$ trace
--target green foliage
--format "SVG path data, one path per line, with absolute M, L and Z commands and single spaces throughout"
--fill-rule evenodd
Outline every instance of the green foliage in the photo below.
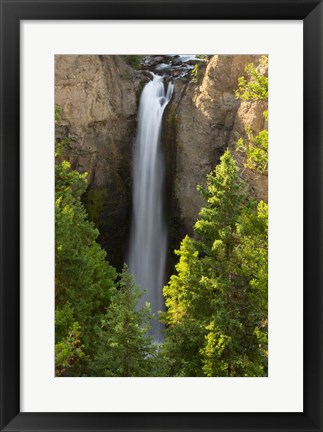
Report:
M 246 157 L 245 167 L 258 173 L 263 174 L 268 174 L 268 132 L 266 128 L 259 133 L 256 137 L 251 130 L 246 130 L 247 135 L 247 139 L 246 141 L 241 138 L 237 141 L 236 147 L 238 151 L 245 153 Z M 247 81 L 244 77 L 240 77 L 238 81 L 238 88 L 236 91 L 237 98 L 248 101 L 253 100 L 268 100 L 268 78 L 256 69 L 253 64 L 248 64 L 245 69 L 248 79 Z M 261 64 L 264 65 L 268 63 L 268 56 L 261 56 Z M 268 110 L 264 110 L 263 115 L 265 122 L 268 122 Z
M 166 336 L 164 344 L 164 354 L 168 361 L 170 376 L 202 376 L 202 365 L 199 353 L 201 339 L 203 340 L 205 333 L 202 323 L 195 318 L 205 315 L 205 310 L 208 306 L 207 299 L 203 300 L 201 294 L 199 283 L 201 271 L 199 258 L 194 241 L 187 235 L 182 242 L 179 250 L 174 252 L 181 258 L 176 266 L 177 275 L 172 275 L 168 284 L 164 289 L 165 303 L 168 311 L 161 315 L 161 319 L 167 326 Z
M 73 367 L 73 365 L 78 363 L 82 359 L 84 358 L 83 346 L 81 346 L 80 337 L 79 324 L 75 321 L 68 329 L 67 336 L 60 340 L 55 346 L 55 372 L 56 376 L 61 376 L 68 375 L 69 369 Z
M 204 361 L 203 370 L 207 376 L 263 376 L 267 374 L 267 357 L 268 353 L 267 330 L 268 299 L 267 292 L 268 267 L 267 260 L 267 225 L 268 211 L 266 203 L 260 202 L 257 208 L 253 202 L 243 205 L 235 226 L 235 243 L 230 252 L 230 257 L 224 258 L 219 268 L 222 277 L 217 277 L 217 287 L 220 291 L 214 307 L 213 320 L 208 327 L 208 334 L 206 338 L 206 344 L 201 351 Z
M 200 54 L 195 56 L 200 60 L 204 61 L 208 61 L 210 56 L 205 54 Z
M 226 151 L 222 157 L 221 162 L 207 178 L 207 189 L 199 188 L 206 202 L 194 227 L 195 240 L 185 237 L 177 254 L 180 258 L 176 267 L 177 275 L 173 275 L 164 290 L 167 309 L 163 316 L 167 329 L 164 347 L 171 375 L 179 376 L 266 376 L 267 370 L 267 206 L 262 202 L 257 207 L 255 202 L 247 201 L 244 193 L 245 187 L 239 180 L 237 167 L 230 153 Z
M 61 107 L 57 105 L 55 107 L 55 122 L 59 121 L 61 118 Z
M 88 214 L 90 219 L 99 227 L 103 212 L 108 196 L 108 189 L 105 187 L 102 188 L 88 189 L 85 198 L 85 203 Z
M 262 174 L 268 174 L 268 130 L 262 130 L 258 135 L 254 136 L 251 131 L 248 131 L 248 140 L 246 143 L 241 137 L 237 142 L 237 150 L 242 152 L 246 154 L 246 158 L 245 167 L 255 171 Z
M 106 254 L 96 241 L 99 233 L 93 223 L 89 221 L 87 212 L 81 200 L 87 186 L 87 173 L 82 174 L 72 169 L 70 162 L 64 159 L 65 148 L 70 141 L 66 140 L 56 143 L 55 156 L 55 289 L 55 376 L 155 376 L 167 374 L 167 366 L 159 348 L 148 334 L 152 317 L 149 303 L 137 310 L 137 304 L 141 294 L 126 266 L 117 285 L 115 281 L 117 272 L 105 261 Z M 87 197 L 91 216 L 94 220 L 99 217 L 107 196 L 107 189 L 96 189 L 89 192 Z M 59 121 L 60 107 L 55 108 L 55 121 Z
M 126 377 L 149 376 L 154 369 L 157 360 L 157 347 L 153 342 L 152 337 L 148 336 L 150 328 L 150 323 L 153 318 L 149 303 L 147 303 L 141 308 L 137 308 L 138 302 L 142 295 L 126 265 L 124 265 L 118 286 L 119 289 L 115 291 L 112 297 L 110 305 L 106 313 L 101 322 L 101 327 L 98 334 L 100 343 L 92 367 L 94 376 L 122 376 Z
M 198 63 L 196 63 L 190 73 L 191 73 L 192 81 L 192 82 L 197 83 L 202 75 L 202 72 L 200 68 Z
M 250 290 L 248 294 L 248 299 L 253 307 L 251 316 L 254 320 L 254 335 L 257 340 L 259 348 L 259 364 L 264 372 L 267 368 L 268 344 L 268 204 L 260 200 L 256 208 L 245 207 L 242 212 L 237 227 L 238 232 L 241 238 L 240 244 L 236 251 L 236 258 L 240 265 L 242 276 L 248 280 L 250 285 Z
M 247 79 L 243 76 L 238 79 L 238 88 L 235 93 L 238 99 L 247 100 L 268 100 L 268 77 L 258 72 L 253 63 L 249 63 L 245 68 L 245 72 L 247 76 Z M 268 56 L 264 56 L 260 59 L 263 64 L 267 64 L 268 60 Z
M 141 294 L 126 267 L 120 276 L 120 281 L 115 285 L 116 272 L 105 260 L 106 254 L 96 241 L 99 233 L 89 218 L 81 199 L 87 187 L 87 173 L 82 174 L 72 169 L 70 162 L 64 159 L 65 148 L 69 141 L 67 139 L 56 144 L 55 155 L 55 252 L 56 256 L 55 265 L 55 364 L 56 376 L 141 376 L 166 374 L 166 364 L 159 352 L 159 348 L 148 334 L 152 315 L 148 304 L 137 311 L 137 304 Z M 90 200 L 93 204 L 89 209 L 93 218 L 98 217 L 106 199 L 107 189 L 91 191 Z M 55 111 L 55 120 L 59 120 L 59 107 Z
M 124 56 L 124 57 L 127 64 L 135 69 L 140 69 L 142 61 L 142 57 L 144 56 L 138 55 L 128 55 Z
M 56 359 L 61 363 L 57 367 L 70 375 L 77 375 L 81 373 L 86 373 L 86 365 L 87 359 L 95 354 L 92 346 L 94 331 L 110 302 L 111 293 L 114 288 L 115 271 L 105 260 L 106 254 L 96 241 L 99 232 L 88 219 L 87 213 L 80 199 L 87 186 L 87 173 L 82 174 L 72 169 L 71 164 L 63 158 L 64 141 L 56 145 L 55 162 L 55 254 L 55 292 L 57 320 L 56 325 Z M 80 343 L 83 351 L 86 356 L 80 355 Z M 65 324 L 61 316 L 66 313 Z M 68 359 L 73 358 L 73 363 Z M 65 366 L 68 362 L 70 367 Z M 80 339 L 81 342 L 74 342 Z

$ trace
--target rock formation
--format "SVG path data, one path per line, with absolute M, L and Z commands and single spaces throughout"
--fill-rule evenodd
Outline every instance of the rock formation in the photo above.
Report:
M 202 203 L 200 196 L 196 189 L 197 184 L 204 185 L 206 176 L 215 166 L 224 150 L 229 147 L 234 153 L 239 165 L 243 168 L 243 157 L 235 152 L 236 141 L 241 137 L 246 138 L 245 128 L 250 127 L 256 135 L 264 128 L 263 110 L 267 107 L 264 101 L 249 102 L 237 100 L 235 93 L 237 86 L 238 78 L 243 75 L 246 64 L 252 62 L 257 65 L 259 61 L 259 56 L 243 56 L 215 55 L 210 59 L 204 74 L 202 70 L 197 82 L 191 81 L 187 83 L 176 82 L 174 96 L 167 110 L 165 122 L 164 142 L 167 147 L 166 153 L 171 160 L 168 164 L 173 191 L 173 216 L 177 221 L 172 222 L 183 227 L 183 231 L 190 233 L 195 222 Z M 267 200 L 267 177 L 253 174 L 242 169 L 242 177 L 248 180 L 252 193 L 256 198 Z
M 70 141 L 65 152 L 73 167 L 81 172 L 88 172 L 89 187 L 84 200 L 90 216 L 100 231 L 99 241 L 107 251 L 109 261 L 118 268 L 122 264 L 128 237 L 129 220 L 131 213 L 131 160 L 135 133 L 138 97 L 145 77 L 140 75 L 119 56 L 75 55 L 61 55 L 55 57 L 55 104 L 61 107 L 61 119 L 56 126 L 56 139 L 68 137 Z
M 56 56 L 55 78 L 56 82 L 55 104 L 61 107 L 61 119 L 56 126 L 56 138 L 69 137 L 70 141 L 66 149 L 66 156 L 77 170 L 89 172 L 89 187 L 84 200 L 90 216 L 100 230 L 99 240 L 108 253 L 108 260 L 120 269 L 125 256 L 129 232 L 131 212 L 131 173 L 133 146 L 136 130 L 138 100 L 143 84 L 148 81 L 149 71 L 139 71 L 128 65 L 122 56 Z M 245 55 L 213 55 L 207 63 L 201 61 L 192 79 L 184 78 L 176 79 L 173 97 L 166 110 L 164 118 L 163 143 L 165 152 L 167 176 L 167 199 L 165 204 L 168 208 L 170 232 L 170 250 L 178 245 L 183 235 L 191 232 L 202 203 L 195 185 L 205 183 L 205 177 L 215 166 L 224 150 L 228 147 L 232 150 L 241 168 L 241 176 L 247 180 L 252 194 L 258 199 L 267 199 L 267 176 L 256 175 L 243 167 L 243 156 L 234 150 L 238 139 L 246 136 L 245 130 L 248 126 L 256 134 L 264 128 L 263 110 L 267 108 L 264 101 L 242 102 L 235 97 L 238 78 L 243 75 L 247 63 L 259 64 L 259 56 Z M 175 60 L 170 57 L 166 59 L 172 64 Z M 155 68 L 155 59 L 150 58 Z M 171 77 L 177 77 L 175 72 Z

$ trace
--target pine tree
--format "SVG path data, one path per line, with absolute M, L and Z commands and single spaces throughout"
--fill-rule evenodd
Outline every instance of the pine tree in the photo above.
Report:
M 267 376 L 267 316 L 268 312 L 267 302 L 267 205 L 261 201 L 256 209 L 254 203 L 244 204 L 236 225 L 236 243 L 232 250 L 231 257 L 227 260 L 223 257 L 221 272 L 221 277 L 213 278 L 213 283 L 217 282 L 222 291 L 215 298 L 212 320 L 207 328 L 208 332 L 205 345 L 201 352 L 204 364 L 203 370 L 207 376 Z
M 96 241 L 99 232 L 88 219 L 87 213 L 80 199 L 87 186 L 86 174 L 81 174 L 71 168 L 71 164 L 63 159 L 62 152 L 65 143 L 57 143 L 55 158 L 55 193 L 56 197 L 55 214 L 55 297 L 56 305 L 56 370 L 61 374 L 78 376 L 87 373 L 86 366 L 88 358 L 94 355 L 93 344 L 94 330 L 110 302 L 111 293 L 114 289 L 115 270 L 105 261 L 106 254 Z
M 150 329 L 150 325 L 153 315 L 148 302 L 141 308 L 137 308 L 138 301 L 141 297 L 141 293 L 126 265 L 125 264 L 123 270 L 120 276 L 119 289 L 115 291 L 112 297 L 110 305 L 101 323 L 101 328 L 99 332 L 99 344 L 95 361 L 93 364 L 93 374 L 97 376 L 110 376 L 131 377 L 150 376 L 155 368 L 157 359 L 157 346 L 153 342 L 153 338 L 148 335 Z
M 209 314 L 209 308 L 207 299 L 203 299 L 201 295 L 201 273 L 199 255 L 195 242 L 187 235 L 180 244 L 180 249 L 174 252 L 180 257 L 176 267 L 177 275 L 172 275 L 167 286 L 164 287 L 164 293 L 167 312 L 161 314 L 161 318 L 167 327 L 165 340 L 163 345 L 162 354 L 167 360 L 170 376 L 203 376 L 201 357 L 199 351 L 201 347 L 201 342 L 206 334 L 203 321 L 203 317 Z
M 188 376 L 257 376 L 266 374 L 266 356 L 267 254 L 267 236 L 266 225 L 267 221 L 265 204 L 259 204 L 258 213 L 254 202 L 245 200 L 245 188 L 238 176 L 238 169 L 230 153 L 226 151 L 222 157 L 221 162 L 207 178 L 207 189 L 199 188 L 206 200 L 206 204 L 202 209 L 194 227 L 195 241 L 187 237 L 182 243 L 179 252 L 180 259 L 176 267 L 178 274 L 172 277 L 168 285 L 164 288 L 167 310 L 163 317 L 167 326 L 165 347 L 173 375 Z

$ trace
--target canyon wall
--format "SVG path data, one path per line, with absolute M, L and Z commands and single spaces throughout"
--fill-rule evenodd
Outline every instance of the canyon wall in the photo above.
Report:
M 268 107 L 264 101 L 240 101 L 235 96 L 238 80 L 244 73 L 245 66 L 249 63 L 259 64 L 260 57 L 248 55 L 243 56 L 215 55 L 210 59 L 205 70 L 201 72 L 197 82 L 176 82 L 174 96 L 167 109 L 165 121 L 164 141 L 167 157 L 172 159 L 168 162 L 173 194 L 172 213 L 173 218 L 170 223 L 180 227 L 179 237 L 186 233 L 192 233 L 192 228 L 202 204 L 201 196 L 196 189 L 196 185 L 205 185 L 205 177 L 215 166 L 226 148 L 231 150 L 241 169 L 240 174 L 243 179 L 247 181 L 251 192 L 254 197 L 267 201 L 267 175 L 258 175 L 244 168 L 244 155 L 235 151 L 237 140 L 241 137 L 246 139 L 246 129 L 251 128 L 254 134 L 258 134 L 264 127 L 263 111 Z
M 55 58 L 55 104 L 61 106 L 61 118 L 56 125 L 56 139 L 69 138 L 65 153 L 75 169 L 89 174 L 89 185 L 84 201 L 90 216 L 100 231 L 99 241 L 107 251 L 109 261 L 120 269 L 125 256 L 129 234 L 131 211 L 132 161 L 133 147 L 136 131 L 139 95 L 149 73 L 139 71 L 128 65 L 122 56 L 63 56 Z M 165 153 L 167 177 L 166 205 L 168 209 L 170 234 L 170 251 L 177 246 L 185 233 L 191 233 L 202 203 L 200 196 L 196 189 L 197 184 L 205 185 L 205 176 L 213 169 L 226 148 L 233 152 L 241 170 L 241 177 L 247 180 L 251 193 L 258 199 L 267 200 L 267 176 L 256 174 L 244 168 L 243 154 L 235 152 L 237 139 L 246 137 L 246 128 L 251 128 L 255 135 L 266 126 L 262 113 L 267 107 L 264 101 L 239 101 L 235 95 L 238 78 L 243 75 L 246 64 L 252 62 L 259 66 L 259 56 L 246 56 L 214 55 L 205 63 L 201 62 L 193 80 L 188 77 L 175 80 L 174 95 L 165 112 L 162 140 Z
M 120 56 L 76 55 L 58 55 L 55 59 L 55 104 L 61 108 L 61 118 L 56 125 L 56 139 L 70 138 L 65 150 L 65 156 L 79 172 L 88 172 L 89 187 L 84 200 L 90 216 L 100 231 L 99 241 L 107 251 L 109 261 L 118 268 L 122 264 L 129 234 L 129 220 L 131 213 L 131 158 L 135 133 L 138 100 L 145 78 L 125 62 Z

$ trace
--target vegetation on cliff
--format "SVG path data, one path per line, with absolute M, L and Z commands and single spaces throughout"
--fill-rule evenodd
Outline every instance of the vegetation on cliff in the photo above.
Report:
M 268 174 L 268 130 L 266 129 L 259 132 L 256 136 L 251 129 L 246 129 L 247 139 L 246 141 L 241 138 L 237 141 L 237 150 L 245 153 L 246 158 L 245 163 L 245 167 L 262 174 Z M 239 78 L 238 83 L 238 88 L 236 91 L 236 97 L 242 100 L 249 101 L 260 100 L 268 102 L 268 78 L 251 63 L 246 65 L 245 69 L 248 79 L 244 77 Z M 268 56 L 262 56 L 260 62 L 260 66 L 267 66 L 268 62 Z M 263 110 L 263 116 L 267 124 L 268 118 L 268 110 Z

